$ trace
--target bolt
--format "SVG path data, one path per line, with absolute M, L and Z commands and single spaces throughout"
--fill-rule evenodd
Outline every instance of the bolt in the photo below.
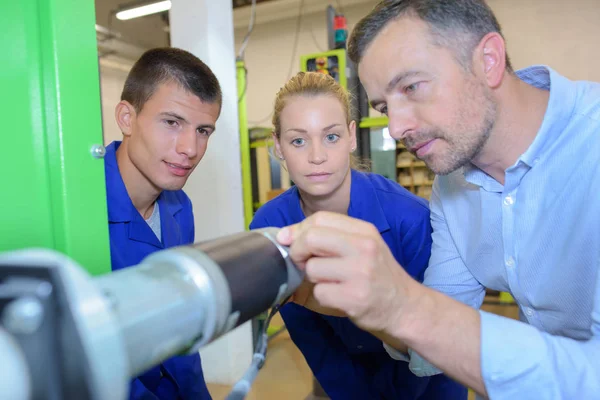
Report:
M 19 298 L 8 304 L 4 310 L 2 317 L 2 321 L 5 328 L 14 334 L 31 334 L 37 331 L 40 327 L 44 319 L 43 307 L 39 300 L 34 297 L 27 296 Z
M 91 147 L 91 150 L 90 150 L 93 157 L 99 159 L 104 158 L 106 151 L 105 147 L 101 145 L 96 144 Z

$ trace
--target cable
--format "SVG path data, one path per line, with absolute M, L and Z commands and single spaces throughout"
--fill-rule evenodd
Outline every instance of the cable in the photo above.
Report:
M 296 24 L 295 33 L 294 43 L 292 47 L 292 53 L 289 67 L 287 77 L 285 80 L 287 82 L 291 77 L 293 69 L 294 64 L 296 60 L 295 59 L 299 37 L 302 18 L 303 14 L 303 10 L 304 0 L 300 0 L 299 4 L 298 15 L 296 20 Z M 269 115 L 257 121 L 247 121 L 251 124 L 255 125 L 259 125 L 264 122 L 269 120 L 272 116 L 273 112 L 272 111 Z
M 249 392 L 252 384 L 256 378 L 265 361 L 266 357 L 268 338 L 267 330 L 272 318 L 280 309 L 282 305 L 286 304 L 291 296 L 290 295 L 287 299 L 273 307 L 266 320 L 262 332 L 257 341 L 256 350 L 251 364 L 244 375 L 233 387 L 230 393 L 226 398 L 226 400 L 243 400 Z
M 238 60 L 244 60 L 245 50 L 247 46 L 249 39 L 254 27 L 255 18 L 256 14 L 256 0 L 252 0 L 250 21 L 247 34 L 245 36 L 239 51 L 238 56 Z
M 310 30 L 310 32 L 313 42 L 318 50 L 320 51 L 318 52 L 324 52 L 324 50 L 323 50 L 318 42 L 311 25 Z
M 249 41 L 250 36 L 253 30 L 256 14 L 256 0 L 252 0 L 251 9 L 251 13 L 249 25 L 247 33 L 244 38 L 238 54 L 237 61 L 245 61 L 244 56 L 245 58 L 245 50 Z M 244 63 L 244 87 L 241 93 L 238 98 L 238 105 L 244 97 L 246 93 L 247 89 L 247 76 L 248 72 Z

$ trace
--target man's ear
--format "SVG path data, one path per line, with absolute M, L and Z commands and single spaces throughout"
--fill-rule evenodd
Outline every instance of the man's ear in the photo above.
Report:
M 135 119 L 137 115 L 134 107 L 128 101 L 122 100 L 117 105 L 115 109 L 115 117 L 117 124 L 124 136 L 130 136 L 132 132 L 132 126 Z
M 284 158 L 283 154 L 281 150 L 280 140 L 279 138 L 273 130 L 272 135 L 273 140 L 275 147 L 274 145 L 275 150 L 275 154 L 280 160 L 284 160 Z
M 353 119 L 348 126 L 351 142 L 351 151 L 353 152 L 356 150 L 357 146 L 356 126 L 356 123 Z
M 481 41 L 477 49 L 477 53 L 479 56 L 478 62 L 482 67 L 481 69 L 490 88 L 497 88 L 502 82 L 506 66 L 506 50 L 504 40 L 500 34 L 496 32 L 490 32 Z

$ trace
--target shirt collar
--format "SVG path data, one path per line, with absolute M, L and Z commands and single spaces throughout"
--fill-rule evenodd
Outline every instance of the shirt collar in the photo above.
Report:
M 534 140 L 528 148 L 507 171 L 514 169 L 522 163 L 530 168 L 534 166 L 552 145 L 568 123 L 574 109 L 576 101 L 576 92 L 571 81 L 545 65 L 537 65 L 516 71 L 517 76 L 524 82 L 537 88 L 550 91 L 548 104 L 542 124 Z M 464 179 L 468 182 L 491 192 L 502 192 L 504 186 L 471 163 L 463 168 Z
M 113 223 L 134 221 L 138 217 L 139 213 L 132 203 L 121 176 L 116 158 L 116 152 L 122 141 L 114 141 L 106 147 L 106 151 L 104 159 L 105 165 L 105 173 L 107 196 L 108 220 Z M 161 213 L 164 212 L 172 216 L 177 212 L 183 208 L 179 201 L 173 201 L 172 196 L 168 198 L 163 190 L 159 196 L 157 201 L 161 208 Z
M 533 142 L 519 160 L 531 167 L 539 160 L 556 141 L 557 137 L 561 134 L 568 123 L 575 107 L 577 94 L 573 82 L 562 76 L 547 66 L 540 65 L 530 67 L 516 72 L 518 77 L 526 83 L 538 88 L 551 91 L 546 112 L 541 126 Z
M 383 209 L 378 199 L 375 189 L 366 174 L 351 169 L 351 184 L 350 203 L 348 211 L 348 216 L 369 222 L 376 226 L 379 232 L 381 233 L 390 229 Z M 300 195 L 296 186 L 293 186 L 290 198 L 290 202 L 288 210 L 289 216 L 294 224 L 306 219 L 301 207 Z

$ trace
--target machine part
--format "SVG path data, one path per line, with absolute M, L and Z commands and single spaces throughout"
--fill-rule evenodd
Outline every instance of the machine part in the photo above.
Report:
M 263 327 L 263 329 L 257 340 L 255 353 L 254 353 L 251 364 L 243 376 L 233 387 L 226 400 L 237 400 L 244 399 L 249 392 L 252 385 L 257 376 L 259 371 L 263 366 L 265 362 L 269 338 L 267 331 L 273 316 L 279 311 L 281 306 L 287 302 L 289 298 L 289 295 L 288 297 L 273 307 L 268 316 Z
M 90 150 L 93 157 L 99 159 L 105 158 L 104 157 L 106 153 L 106 150 L 104 146 L 95 144 L 95 145 L 92 146 L 91 150 Z
M 0 259 L 0 308 L 3 322 L 18 344 L 27 362 L 31 399 L 114 399 L 125 398 L 128 387 L 126 353 L 120 337 L 118 328 L 102 293 L 96 289 L 90 276 L 68 258 L 56 252 L 48 250 L 22 250 L 2 255 Z
M 23 400 L 29 400 L 31 395 L 31 387 L 29 370 L 27 365 L 27 361 L 18 343 L 10 333 L 0 327 L 0 353 L 2 356 L 2 363 L 4 367 L 0 376 L 0 399 Z
M 25 296 L 14 300 L 8 304 L 4 310 L 2 317 L 3 325 L 13 334 L 31 334 L 37 331 L 40 327 L 43 321 L 43 307 L 37 298 L 29 296 Z
M 25 378 L 14 386 L 0 381 L 0 394 L 9 389 L 21 393 L 31 392 L 31 399 L 77 399 L 110 400 L 126 398 L 129 379 L 175 355 L 195 352 L 202 346 L 288 297 L 302 283 L 303 275 L 290 260 L 287 249 L 275 240 L 276 229 L 271 228 L 233 235 L 190 246 L 183 246 L 154 253 L 137 265 L 95 279 L 65 256 L 50 250 L 24 250 L 2 255 L 0 259 L 0 345 L 7 349 L 7 368 L 17 368 Z M 264 361 L 265 342 L 260 349 Z M 256 373 L 262 364 L 254 362 Z
M 303 275 L 292 263 L 286 248 L 278 244 L 275 238 L 277 229 L 269 228 L 227 236 L 190 246 L 180 246 L 151 254 L 137 267 L 124 269 L 96 279 L 96 284 L 111 301 L 112 310 L 118 321 L 123 339 L 128 350 L 130 376 L 135 376 L 168 357 L 185 351 L 191 354 L 211 341 L 271 307 L 292 293 L 302 283 Z

